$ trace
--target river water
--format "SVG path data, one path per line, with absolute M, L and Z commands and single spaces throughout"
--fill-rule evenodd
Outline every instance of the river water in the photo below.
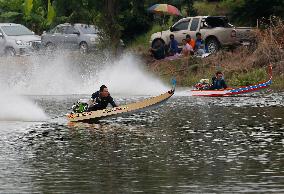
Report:
M 0 193 L 136 193 L 231 193 L 235 192 L 256 193 L 284 193 L 284 110 L 284 93 L 253 94 L 248 96 L 219 98 L 204 98 L 184 96 L 177 94 L 157 108 L 133 115 L 103 120 L 98 124 L 68 123 L 64 117 L 56 117 L 66 113 L 74 101 L 87 95 L 47 96 L 28 96 L 42 108 L 49 118 L 44 121 L 31 122 L 13 121 L 0 121 Z M 121 104 L 140 100 L 148 96 L 135 96 L 131 97 L 117 97 L 116 101 Z
M 127 55 L 113 63 L 97 56 L 78 57 L 72 53 L 62 54 L 55 56 L 37 56 L 29 58 L 0 59 L 0 193 L 199 193 L 284 193 L 284 93 L 267 90 L 242 96 L 217 98 L 191 97 L 188 88 L 179 88 L 174 96 L 160 106 L 132 115 L 103 120 L 97 124 L 69 123 L 64 116 L 78 99 L 89 97 L 102 83 L 106 84 L 119 105 L 141 100 L 165 92 L 170 88 L 141 67 L 146 66 L 134 56 Z

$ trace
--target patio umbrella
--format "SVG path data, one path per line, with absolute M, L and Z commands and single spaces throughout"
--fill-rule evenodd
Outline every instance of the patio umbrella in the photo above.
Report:
M 165 17 L 165 15 L 169 15 L 180 16 L 182 15 L 180 11 L 174 6 L 167 4 L 156 4 L 147 9 L 148 12 L 149 10 L 149 12 L 158 14 L 163 15 L 162 28 L 163 28 Z M 162 31 L 161 34 L 162 36 Z
M 156 4 L 147 9 L 149 12 L 165 15 L 172 15 L 181 16 L 181 12 L 174 6 L 167 4 Z

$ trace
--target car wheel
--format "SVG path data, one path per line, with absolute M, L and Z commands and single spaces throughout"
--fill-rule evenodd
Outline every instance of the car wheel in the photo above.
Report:
M 88 46 L 86 42 L 81 42 L 79 46 L 80 52 L 82 54 L 84 54 L 88 52 Z
M 208 38 L 206 45 L 208 49 L 208 52 L 211 53 L 215 53 L 220 49 L 220 45 L 218 40 L 215 38 L 210 38 L 209 40 Z
M 46 44 L 46 50 L 49 51 L 54 51 L 55 49 L 55 45 L 53 43 L 49 42 Z
M 16 52 L 14 48 L 10 47 L 9 47 L 5 49 L 5 55 L 8 56 L 15 56 L 16 54 Z
M 163 40 L 159 39 L 157 39 L 153 41 L 152 44 L 152 48 L 158 47 L 157 46 L 159 40 L 164 44 Z

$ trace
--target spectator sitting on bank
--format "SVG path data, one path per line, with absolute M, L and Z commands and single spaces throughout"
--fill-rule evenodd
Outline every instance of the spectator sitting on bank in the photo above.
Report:
M 187 40 L 185 39 L 182 40 L 183 44 L 183 47 L 181 53 L 183 56 L 187 56 L 193 53 L 194 52 L 192 46 L 188 44 Z
M 193 40 L 189 34 L 186 35 L 186 40 L 189 45 L 194 49 L 195 47 L 195 43 L 194 38 Z M 194 54 L 194 52 L 191 52 L 191 54 Z
M 205 50 L 205 45 L 200 32 L 197 32 L 196 35 L 195 47 L 194 49 L 195 51 L 198 56 L 201 56 L 206 53 Z
M 168 48 L 169 48 L 169 50 L 168 55 L 171 56 L 172 56 L 178 53 L 178 43 L 175 39 L 173 34 L 170 35 L 170 40 Z
M 161 40 L 158 39 L 156 42 L 157 43 L 153 46 L 154 47 L 149 49 L 151 50 L 149 50 L 151 54 L 154 58 L 158 60 L 166 58 L 165 57 L 165 49 L 164 45 Z

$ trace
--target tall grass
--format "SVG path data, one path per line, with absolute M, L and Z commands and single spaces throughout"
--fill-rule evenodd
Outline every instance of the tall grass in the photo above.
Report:
M 267 71 L 264 69 L 252 69 L 247 72 L 234 72 L 230 78 L 230 85 L 237 86 L 244 86 L 251 85 L 256 83 L 261 82 L 266 80 L 268 76 L 267 75 Z

